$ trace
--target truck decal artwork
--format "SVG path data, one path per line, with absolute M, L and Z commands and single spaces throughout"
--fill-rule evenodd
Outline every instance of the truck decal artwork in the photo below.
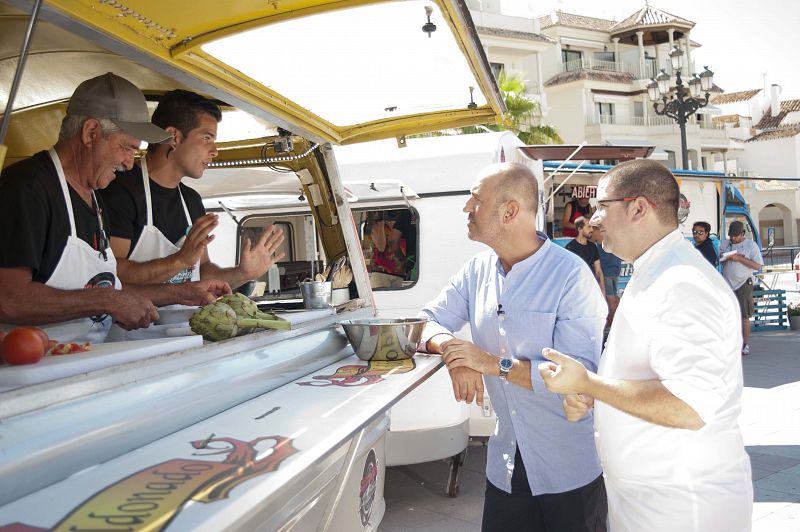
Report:
M 385 376 L 392 374 L 400 374 L 410 372 L 416 367 L 413 358 L 400 361 L 371 361 L 364 365 L 347 365 L 339 367 L 333 375 L 313 375 L 311 381 L 298 382 L 297 385 L 317 387 L 338 386 L 346 387 L 371 385 L 383 381 Z
M 679 198 L 679 202 L 678 217 L 679 223 L 683 224 L 687 219 L 690 213 L 691 203 L 686 196 L 681 192 Z
M 277 470 L 281 463 L 297 451 L 290 438 L 274 435 L 244 441 L 225 437 L 191 441 L 192 448 L 212 451 L 202 455 L 226 455 L 223 461 L 176 458 L 145 468 L 93 494 L 49 530 L 60 531 L 93 530 L 116 531 L 160 531 L 166 529 L 188 502 L 212 503 L 227 498 L 232 489 L 251 478 Z M 0 526 L 0 532 L 47 530 L 19 523 Z M 275 442 L 267 450 L 255 448 L 258 444 L 267 441 Z
M 378 467 L 375 450 L 371 448 L 366 458 L 363 472 L 359 488 L 359 510 L 362 526 L 366 527 L 369 523 L 370 518 L 372 513 L 377 489 Z

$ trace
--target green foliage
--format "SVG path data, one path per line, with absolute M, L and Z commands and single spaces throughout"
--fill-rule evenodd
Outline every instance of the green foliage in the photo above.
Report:
M 790 316 L 800 316 L 800 304 L 792 304 L 790 303 L 787 308 L 787 315 Z
M 498 86 L 507 109 L 502 124 L 491 124 L 482 127 L 495 131 L 510 130 L 516 134 L 524 144 L 559 144 L 564 142 L 554 127 L 540 123 L 542 119 L 540 103 L 526 96 L 527 86 L 521 73 L 507 74 L 503 69 L 497 77 Z M 476 128 L 464 128 L 463 133 L 476 132 L 468 129 L 481 130 L 481 125 Z

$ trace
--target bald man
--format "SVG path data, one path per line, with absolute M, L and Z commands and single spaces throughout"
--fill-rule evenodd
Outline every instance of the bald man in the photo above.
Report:
M 492 248 L 473 257 L 421 314 L 431 319 L 424 332 L 422 348 L 433 353 L 442 353 L 451 375 L 456 400 L 483 402 L 484 380 L 497 416 L 497 427 L 489 442 L 486 471 L 487 477 L 482 528 L 486 531 L 606 531 L 606 497 L 594 442 L 591 418 L 572 425 L 565 417 L 559 396 L 546 390 L 536 370 L 542 348 L 553 347 L 574 353 L 588 367 L 597 367 L 607 308 L 591 272 L 578 256 L 550 242 L 544 234 L 536 231 L 537 181 L 529 168 L 514 163 L 489 166 L 481 173 L 463 210 L 468 214 L 468 237 Z M 456 339 L 452 333 L 470 323 L 473 342 Z
M 594 406 L 598 449 L 605 473 L 611 530 L 700 532 L 712 530 L 739 531 L 750 530 L 752 508 L 751 468 L 737 420 L 741 409 L 742 378 L 740 317 L 738 304 L 726 282 L 679 232 L 677 214 L 680 188 L 670 170 L 655 161 L 638 160 L 619 164 L 601 178 L 597 192 L 597 210 L 589 223 L 604 234 L 603 249 L 634 265 L 634 273 L 620 301 L 597 374 L 579 360 L 549 349 L 542 354 L 553 362 L 540 364 L 540 374 L 550 391 L 567 395 L 563 405 L 568 418 L 579 421 Z

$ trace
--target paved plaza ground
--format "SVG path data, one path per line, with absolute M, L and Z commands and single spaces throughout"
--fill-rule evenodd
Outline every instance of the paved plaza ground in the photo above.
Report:
M 751 458 L 754 487 L 753 530 L 757 532 L 800 532 L 800 331 L 755 332 L 751 338 L 752 354 L 743 360 L 745 386 L 741 422 L 747 450 Z M 466 460 L 459 477 L 460 492 L 457 498 L 446 498 L 445 493 L 449 465 L 443 461 L 389 468 L 386 475 L 385 491 L 386 513 L 379 528 L 379 532 L 479 532 L 483 501 L 486 452 L 482 442 L 476 441 L 469 446 Z

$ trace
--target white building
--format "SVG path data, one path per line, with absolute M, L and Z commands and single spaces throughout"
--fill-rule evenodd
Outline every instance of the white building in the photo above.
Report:
M 684 52 L 682 77 L 685 81 L 700 70 L 693 59 L 693 52 L 701 45 L 689 38 L 696 23 L 648 5 L 621 21 L 602 19 L 557 11 L 538 18 L 511 17 L 501 14 L 499 0 L 467 0 L 468 6 L 493 69 L 523 74 L 528 83 L 528 95 L 541 103 L 547 124 L 554 126 L 566 143 L 575 144 L 585 141 L 591 144 L 653 144 L 658 147 L 651 158 L 659 159 L 672 168 L 681 167 L 681 144 L 679 127 L 674 119 L 656 114 L 645 87 L 662 69 L 673 75 L 668 53 L 676 45 Z M 800 176 L 800 100 L 781 103 L 774 117 L 769 108 L 771 95 L 760 89 L 723 94 L 721 89 L 713 87 L 710 97 L 711 103 L 689 119 L 686 130 L 689 167 L 742 175 Z M 742 182 L 740 186 L 763 233 L 767 227 L 776 227 L 776 245 L 800 242 L 800 194 L 794 184 Z

